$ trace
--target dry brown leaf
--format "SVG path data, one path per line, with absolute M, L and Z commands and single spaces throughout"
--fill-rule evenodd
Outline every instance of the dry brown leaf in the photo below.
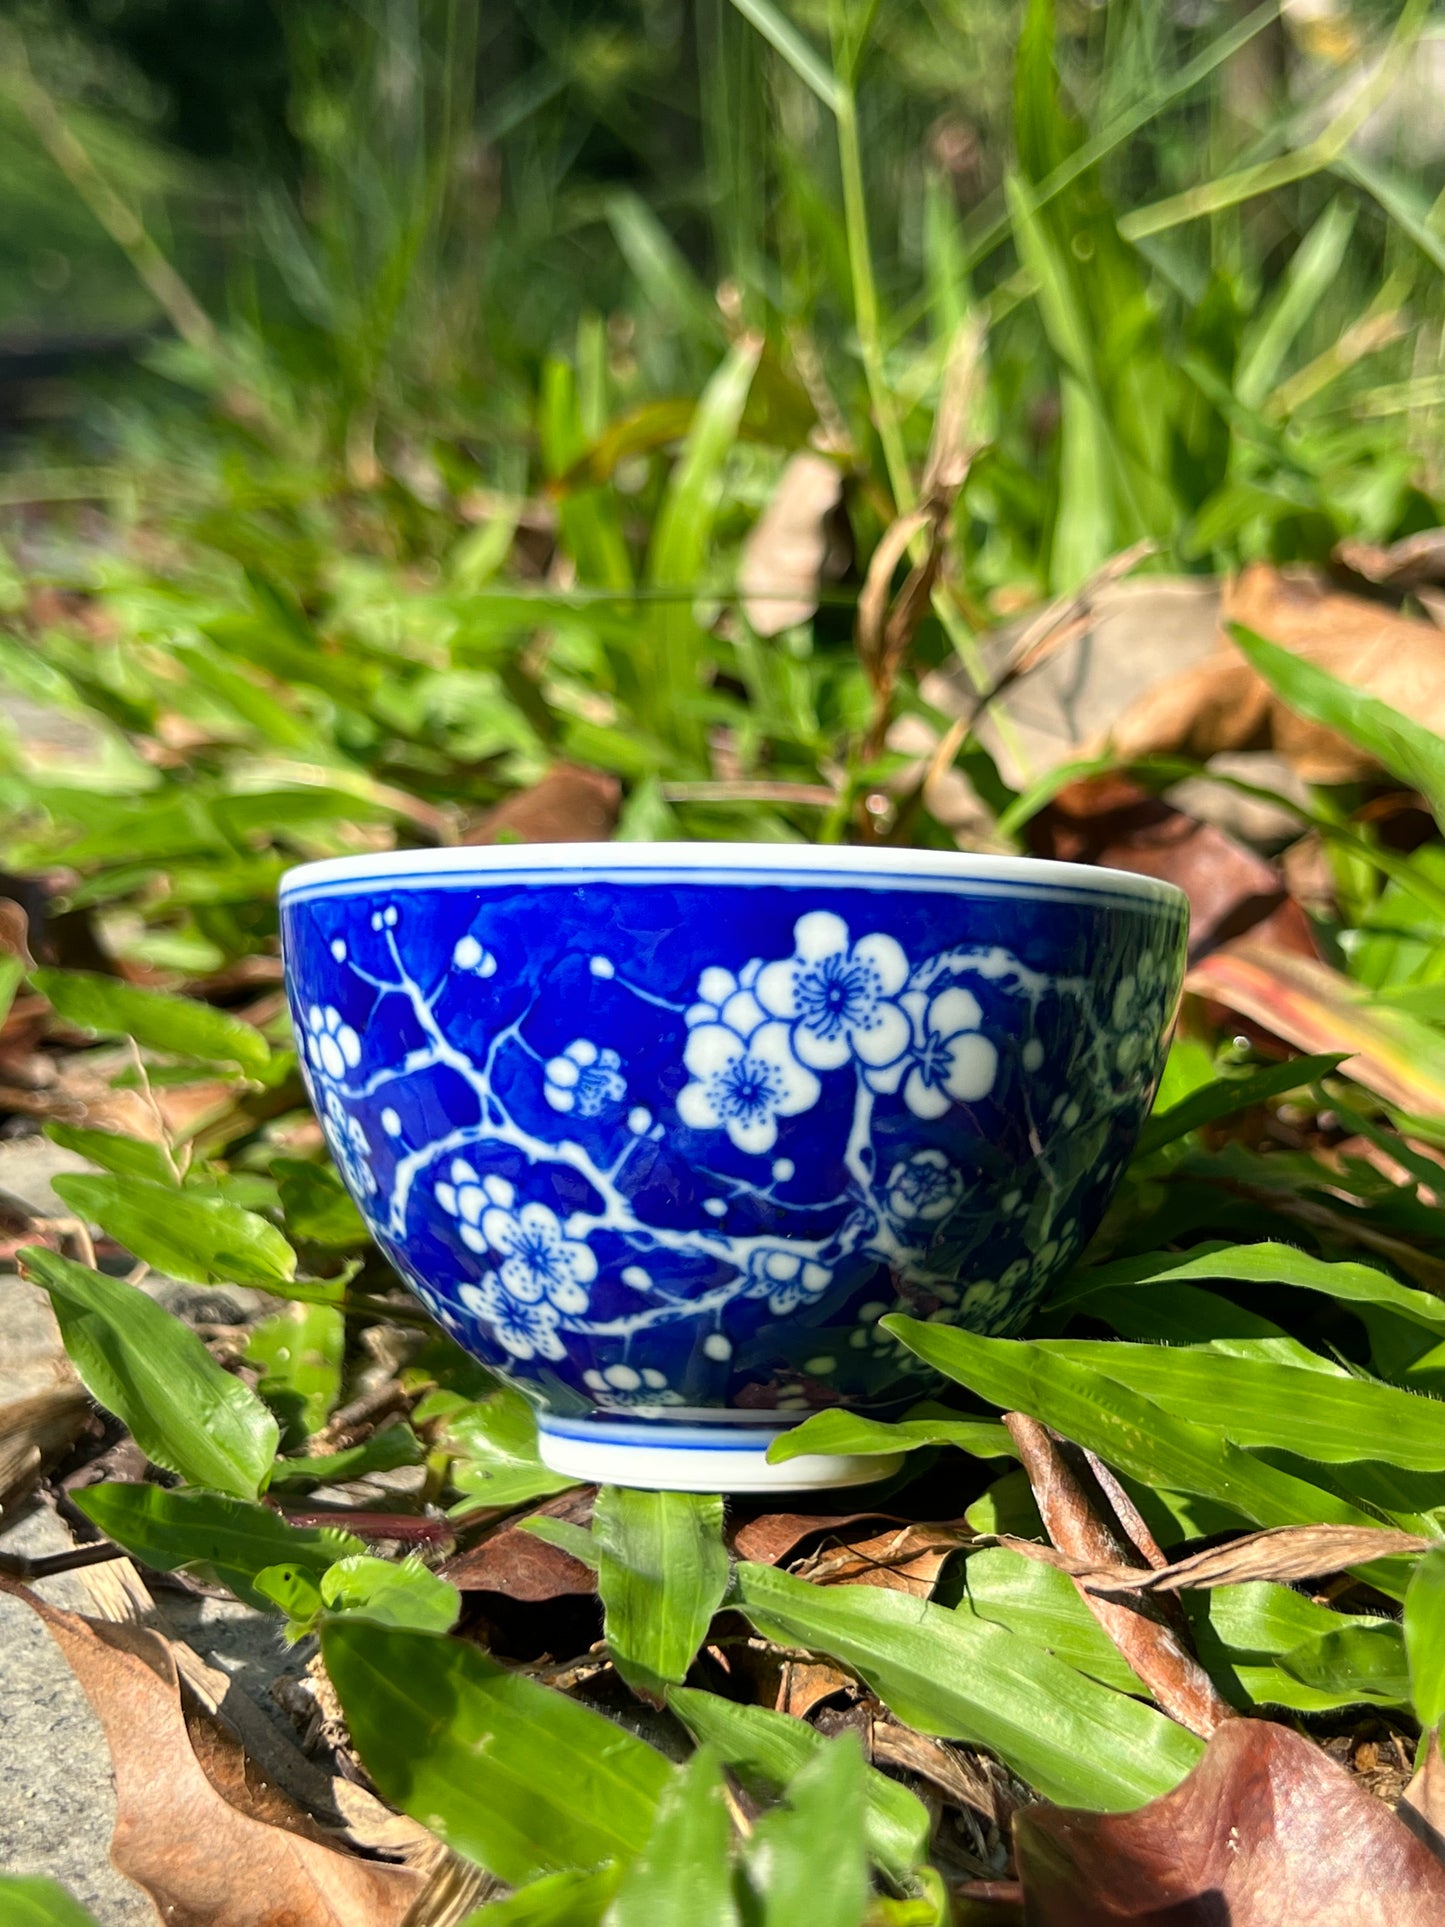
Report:
M 912 1523 L 891 1528 L 881 1534 L 824 1548 L 797 1568 L 798 1575 L 819 1584 L 863 1585 L 906 1592 L 921 1598 L 930 1598 L 944 1564 L 961 1547 L 975 1545 L 977 1536 L 968 1527 Z
M 609 841 L 617 824 L 621 799 L 621 785 L 615 777 L 598 770 L 568 763 L 557 763 L 533 788 L 507 797 L 477 820 L 460 839 L 466 845 L 494 844 L 504 832 L 525 843 L 560 843 Z
M 842 498 L 842 473 L 837 463 L 806 450 L 791 456 L 767 505 L 743 545 L 737 580 L 743 609 L 751 626 L 760 636 L 771 637 L 810 618 L 816 610 L 818 586 L 831 555 L 829 524 Z
M 891 1515 L 865 1511 L 851 1514 L 814 1514 L 767 1512 L 731 1525 L 730 1534 L 731 1549 L 737 1558 L 755 1563 L 774 1565 L 782 1563 L 794 1549 L 807 1539 L 825 1533 L 837 1535 L 860 1523 L 889 1521 L 900 1525 L 906 1522 Z
M 105 1730 L 116 1781 L 117 1817 L 111 1852 L 115 1866 L 152 1898 L 168 1927 L 399 1927 L 426 1885 L 420 1873 L 356 1859 L 326 1843 L 308 1816 L 248 1770 L 238 1748 L 213 1724 L 203 1723 L 199 1747 L 226 1784 L 225 1798 L 204 1771 L 184 1715 L 177 1672 L 167 1642 L 144 1628 L 93 1621 L 49 1606 L 25 1588 L 0 1580 L 5 1590 L 24 1600 L 41 1619 L 71 1667 Z
M 1417 1050 L 1418 1027 L 1374 999 L 1372 992 L 1320 961 L 1252 940 L 1234 943 L 1193 964 L 1184 987 L 1251 1020 L 1267 1032 L 1305 1053 L 1352 1052 L 1341 1068 L 1345 1074 L 1412 1115 L 1445 1115 L 1445 1075 Z
M 439 1575 L 463 1591 L 492 1591 L 529 1603 L 596 1593 L 596 1574 L 583 1562 L 528 1530 L 519 1519 L 508 1520 L 439 1568 Z M 571 1524 L 586 1525 L 591 1517 L 595 1488 L 566 1491 L 526 1515 L 558 1518 Z
M 1029 825 L 1030 850 L 1037 855 L 1122 869 L 1167 880 L 1185 891 L 1191 910 L 1191 954 L 1197 958 L 1245 934 L 1313 959 L 1318 953 L 1307 918 L 1290 896 L 1281 870 L 1215 827 L 1185 814 L 1117 772 L 1072 782 Z
M 1035 1805 L 1014 1817 L 1015 1850 L 1029 1927 L 1320 1927 L 1353 1927 L 1380 1918 L 1420 1924 L 1445 1919 L 1445 1866 L 1383 1802 L 1373 1797 L 1311 1741 L 1274 1723 L 1240 1719 L 1227 1722 L 1213 1735 L 1199 1764 L 1175 1790 L 1132 1814 L 1102 1814 Z
M 1398 1529 L 1324 1524 L 1264 1529 L 1154 1569 L 1141 1569 L 1129 1563 L 1095 1560 L 1008 1535 L 1000 1535 L 999 1543 L 1032 1559 L 1058 1567 L 1093 1592 L 1168 1593 L 1254 1581 L 1291 1582 L 1325 1577 L 1374 1559 L 1424 1551 L 1435 1542 Z
M 1227 626 L 1235 622 L 1304 657 L 1341 680 L 1445 734 L 1445 641 L 1435 624 L 1404 616 L 1372 600 L 1332 590 L 1314 571 L 1280 571 L 1260 563 L 1227 585 L 1220 613 L 1225 632 L 1219 652 L 1150 691 L 1113 722 L 1105 740 L 1121 758 L 1177 753 L 1202 761 L 1221 751 L 1270 749 L 1280 753 L 1307 782 L 1339 783 L 1374 774 L 1378 766 L 1357 747 L 1289 710 L 1227 640 Z
M 774 1703 L 776 1710 L 804 1719 L 822 1702 L 840 1693 L 853 1691 L 856 1683 L 852 1677 L 827 1662 L 789 1659 L 782 1660 Z
M 1333 560 L 1370 582 L 1398 589 L 1407 589 L 1445 581 L 1445 528 L 1433 528 L 1415 534 L 1383 547 L 1361 540 L 1348 539 L 1335 546 Z
M 966 1806 L 992 1820 L 999 1819 L 998 1789 L 979 1767 L 944 1742 L 919 1733 L 906 1726 L 875 1718 L 872 1728 L 872 1753 L 875 1762 L 915 1773 L 937 1787 L 950 1801 Z

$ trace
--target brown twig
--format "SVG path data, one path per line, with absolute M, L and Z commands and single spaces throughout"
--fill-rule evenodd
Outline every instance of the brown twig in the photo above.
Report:
M 1017 1448 L 1046 1528 L 1057 1549 L 1071 1558 L 1095 1564 L 1139 1568 L 1148 1564 L 1144 1552 L 1134 1546 L 1095 1479 L 1083 1453 L 1055 1437 L 1041 1423 L 1020 1413 L 1008 1413 L 1003 1420 Z M 1075 1578 L 1077 1592 L 1137 1676 L 1145 1683 L 1161 1707 L 1193 1732 L 1206 1738 L 1236 1713 L 1221 1696 L 1177 1629 L 1155 1601 L 1101 1599 Z
M 58 1574 L 125 1558 L 129 1555 L 124 1547 L 108 1542 L 102 1542 L 36 1558 L 8 1553 L 0 1554 L 0 1575 L 21 1582 L 36 1582 Z

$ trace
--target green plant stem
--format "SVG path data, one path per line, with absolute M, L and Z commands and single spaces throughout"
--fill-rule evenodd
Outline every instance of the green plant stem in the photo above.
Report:
M 896 512 L 907 515 L 917 503 L 899 422 L 885 377 L 877 295 L 868 236 L 865 192 L 856 116 L 856 99 L 852 86 L 838 74 L 834 106 L 844 201 L 845 225 L 853 293 L 855 323 L 874 422 L 883 451 Z

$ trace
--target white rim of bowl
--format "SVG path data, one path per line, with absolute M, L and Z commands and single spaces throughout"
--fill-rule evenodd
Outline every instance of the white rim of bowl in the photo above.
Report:
M 283 902 L 321 890 L 468 880 L 483 883 L 530 875 L 539 882 L 566 871 L 606 879 L 718 872 L 752 873 L 754 877 L 840 881 L 847 879 L 1001 887 L 1095 897 L 1124 897 L 1158 905 L 1187 906 L 1185 894 L 1170 882 L 1120 870 L 1047 859 L 928 850 L 882 849 L 827 845 L 662 842 L 656 843 L 548 843 L 458 847 L 364 854 L 310 862 L 284 873 L 278 889 Z

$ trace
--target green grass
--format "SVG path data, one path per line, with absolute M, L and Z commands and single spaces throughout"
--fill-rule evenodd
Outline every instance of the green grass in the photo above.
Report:
M 164 1146 L 57 1131 L 110 1175 L 73 1182 L 74 1203 L 137 1257 L 209 1281 L 222 1243 L 310 1336 L 302 1375 L 279 1326 L 258 1340 L 259 1390 L 220 1370 L 175 1320 L 133 1330 L 114 1281 L 41 1253 L 78 1371 L 184 1490 L 159 1510 L 97 1503 L 105 1527 L 166 1568 L 200 1563 L 224 1513 L 232 1584 L 322 1634 L 376 1783 L 504 1877 L 536 1876 L 569 1921 L 653 1904 L 666 1864 L 690 1864 L 718 1906 L 784 1907 L 790 1867 L 833 1854 L 826 1807 L 867 1813 L 879 1892 L 841 1862 L 829 1919 L 944 1919 L 918 1812 L 815 1738 L 705 1698 L 688 1666 L 725 1581 L 713 1509 L 604 1507 L 604 1599 L 632 1674 L 665 1695 L 734 1773 L 775 1795 L 769 1855 L 731 1836 L 706 1756 L 686 1777 L 631 1734 L 491 1665 L 437 1628 L 435 1582 L 408 1570 L 384 1588 L 307 1540 L 305 1587 L 287 1580 L 255 1498 L 294 1482 L 368 1324 L 411 1319 L 328 1167 L 297 1155 L 305 1096 L 275 1003 L 277 877 L 293 862 L 386 844 L 448 844 L 562 760 L 616 776 L 625 838 L 953 841 L 924 805 L 890 813 L 888 720 L 933 712 L 920 683 L 1013 611 L 1074 589 L 1129 543 L 1152 542 L 1158 568 L 1220 571 L 1254 559 L 1323 562 L 1342 536 L 1385 541 L 1437 524 L 1445 224 L 1433 179 L 1349 150 L 1339 118 L 1245 84 L 1283 32 L 1266 8 L 1229 26 L 1181 27 L 1150 6 L 992 11 L 720 3 L 701 10 L 671 171 L 643 124 L 680 69 L 619 27 L 601 80 L 598 41 L 562 43 L 472 112 L 469 49 L 424 9 L 366 27 L 324 81 L 296 50 L 304 193 L 231 186 L 238 235 L 229 298 L 158 347 L 136 392 L 97 394 L 80 437 L 23 443 L 1 484 L 0 677 L 84 730 L 44 758 L 16 736 L 0 745 L 3 868 L 51 880 L 61 924 L 186 1006 L 62 967 L 31 979 L 116 1083 L 206 1086 L 207 1102 Z M 1386 847 L 1357 792 L 1314 792 L 1300 819 L 1333 853 L 1338 902 L 1317 928 L 1362 1001 L 1339 1001 L 1340 1047 L 1281 1074 L 1187 1013 L 1150 1131 L 1104 1228 L 1027 1339 L 1003 1343 L 899 1326 L 959 1387 L 897 1440 L 981 1531 L 1042 1532 L 1021 1472 L 999 1468 L 1001 1408 L 1042 1417 L 1109 1461 L 1168 1550 L 1249 1525 L 1376 1521 L 1445 1537 L 1442 1118 L 1405 1119 L 1339 1068 L 1358 1008 L 1429 1089 L 1445 1040 L 1445 894 L 1438 833 L 1412 853 Z M 955 1558 L 926 1614 L 898 1594 L 819 1589 L 744 1563 L 727 1599 L 763 1635 L 832 1656 L 923 1732 L 984 1746 L 1052 1797 L 1111 1808 L 1174 1785 L 1199 1748 L 1150 1701 L 1060 1576 L 996 1549 Z M 1191 1611 L 1202 1661 L 1235 1704 L 1338 1720 L 1370 1704 L 1408 1733 L 1438 1715 L 1434 1555 L 1374 1564 L 1325 1607 L 1279 1585 L 1226 1586 Z M 407 1380 L 418 1402 L 396 1464 L 426 1458 L 426 1493 L 456 1516 L 551 1495 L 524 1405 L 431 1333 Z M 838 464 L 847 550 L 812 619 L 767 636 L 735 592 L 740 552 L 791 456 L 811 447 Z M 974 452 L 952 512 L 894 532 L 897 565 L 937 566 L 891 683 L 858 658 L 857 598 L 885 533 L 919 502 L 956 351 L 972 342 L 977 376 L 958 434 Z M 1287 702 L 1346 731 L 1438 809 L 1441 739 L 1246 638 Z M 9 70 L 5 135 L 59 179 L 65 127 L 117 192 L 125 178 L 37 42 L 27 77 Z M 1000 844 L 1021 846 L 1049 784 L 1012 796 L 975 740 L 957 750 Z M 556 1759 L 549 1733 L 596 1799 L 553 1836 L 530 1809 Z M 150 238 L 111 239 L 152 287 L 175 197 L 139 196 Z M 921 136 L 944 113 L 981 131 L 979 178 L 948 172 L 946 128 Z M 1402 62 L 1423 19 L 1411 6 L 1354 24 Z M 495 1801 L 444 1763 L 485 1739 L 498 1763 Z M 586 161 L 601 126 L 646 159 L 630 180 Z M 470 184 L 479 141 L 492 141 L 502 186 L 485 207 Z M 1325 99 L 1340 75 L 1294 54 L 1301 82 Z M 1176 759 L 1138 773 L 1162 788 L 1188 772 Z M 154 1359 L 171 1359 L 170 1398 L 152 1398 Z M 408 87 L 380 86 L 413 45 Z

